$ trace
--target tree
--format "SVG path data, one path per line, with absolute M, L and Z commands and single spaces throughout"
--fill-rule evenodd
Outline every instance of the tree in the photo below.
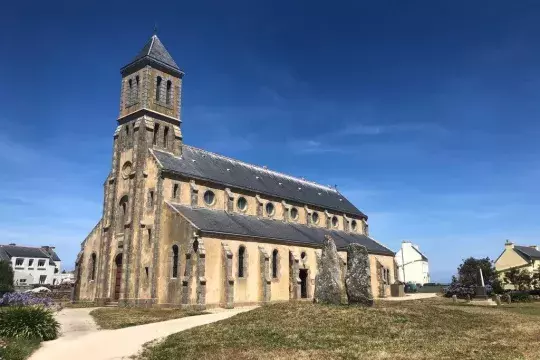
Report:
M 497 278 L 497 274 L 493 262 L 487 257 L 478 259 L 471 257 L 464 260 L 462 264 L 458 268 L 458 279 L 461 284 L 465 286 L 471 286 L 479 284 L 479 269 L 482 269 L 483 276 L 485 284 L 490 286 Z
M 513 285 L 518 290 L 526 290 L 530 289 L 533 284 L 533 279 L 535 284 L 537 283 L 538 279 L 538 275 L 533 276 L 527 269 L 517 269 L 515 268 L 504 272 L 504 283 Z
M 13 285 L 14 277 L 14 273 L 10 263 L 8 261 L 0 260 L 0 295 L 3 295 L 5 293 L 14 291 Z

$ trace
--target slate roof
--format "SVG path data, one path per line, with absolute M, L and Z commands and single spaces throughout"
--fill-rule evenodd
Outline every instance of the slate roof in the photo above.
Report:
M 222 210 L 213 210 L 205 208 L 193 208 L 177 204 L 168 204 L 182 215 L 197 228 L 203 232 L 214 234 L 233 235 L 268 239 L 278 241 L 316 246 L 321 246 L 325 235 L 330 235 L 334 240 L 338 249 L 343 251 L 349 243 L 358 243 L 364 245 L 369 253 L 382 255 L 395 256 L 394 252 L 367 236 L 315 227 L 269 219 L 261 218 L 234 213 L 228 213 Z
M 412 247 L 421 257 L 423 261 L 428 261 L 427 257 L 418 249 L 414 246 L 412 246 Z
M 51 255 L 41 248 L 35 247 L 29 247 L 13 245 L 0 245 L 0 258 L 5 257 L 5 260 L 9 260 L 13 257 L 39 258 L 45 258 L 50 259 L 54 261 L 61 261 L 57 254 L 53 251 Z
M 176 71 L 181 72 L 180 68 L 178 66 L 163 44 L 157 36 L 158 35 L 153 35 L 144 46 L 132 61 L 127 65 L 122 69 L 124 69 L 140 61 L 146 61 L 170 68 Z
M 531 247 L 525 246 L 520 246 L 514 245 L 514 250 L 518 252 L 528 260 L 540 260 L 540 251 L 537 250 Z
M 314 206 L 367 219 L 366 215 L 359 210 L 340 193 L 336 189 L 311 182 L 253 165 L 187 145 L 183 145 L 182 157 L 178 157 L 170 153 L 153 150 L 154 155 L 163 168 L 168 171 L 184 175 L 188 177 L 219 183 L 229 187 L 243 189 L 277 198 Z

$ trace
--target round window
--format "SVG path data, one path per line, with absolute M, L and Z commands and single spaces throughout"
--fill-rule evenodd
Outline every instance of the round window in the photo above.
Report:
M 337 216 L 333 216 L 332 219 L 332 225 L 333 227 L 337 227 L 338 225 L 338 220 Z
M 313 212 L 311 216 L 312 220 L 312 221 L 314 224 L 318 224 L 319 222 L 319 216 L 317 212 Z
M 213 191 L 209 190 L 207 190 L 204 194 L 204 200 L 207 205 L 213 205 L 215 201 L 215 195 Z
M 239 210 L 244 211 L 246 210 L 248 206 L 246 198 L 242 197 L 239 197 L 237 201 L 237 206 Z
M 298 218 L 298 211 L 297 209 L 293 207 L 290 212 L 291 218 L 295 220 Z
M 265 207 L 266 212 L 268 216 L 273 216 L 275 212 L 275 209 L 273 204 L 274 203 L 268 202 Z
M 352 230 L 355 231 L 357 230 L 357 222 L 354 220 L 352 220 L 351 225 Z

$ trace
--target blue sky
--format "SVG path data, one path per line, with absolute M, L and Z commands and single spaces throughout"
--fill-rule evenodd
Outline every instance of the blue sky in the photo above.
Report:
M 470 256 L 498 256 L 507 238 L 526 245 L 540 242 L 540 159 L 540 21 L 540 2 L 472 1 L 435 2 L 423 1 L 329 2 L 234 1 L 100 2 L 95 4 L 31 1 L 6 3 L 0 16 L 0 100 L 0 242 L 34 245 L 56 245 L 59 254 L 71 267 L 81 242 L 101 216 L 102 184 L 110 168 L 112 137 L 119 108 L 120 70 L 150 38 L 155 22 L 159 26 L 159 36 L 184 72 L 183 132 L 186 143 L 325 184 L 335 185 L 369 216 L 372 236 L 397 251 L 403 239 L 417 243 L 430 259 L 433 280 L 448 281 L 461 259 Z

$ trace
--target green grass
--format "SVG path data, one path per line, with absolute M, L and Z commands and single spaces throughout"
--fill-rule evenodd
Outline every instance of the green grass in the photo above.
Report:
M 12 339 L 0 338 L 0 360 L 23 360 L 28 358 L 40 345 L 40 340 L 16 339 Z
M 540 323 L 536 313 L 540 307 L 519 304 L 506 307 L 456 306 L 446 299 L 437 298 L 426 300 L 399 302 L 377 302 L 373 308 L 319 305 L 308 303 L 293 303 L 269 305 L 233 317 L 223 321 L 195 328 L 170 336 L 155 346 L 149 345 L 143 352 L 139 359 L 153 360 L 184 359 L 215 359 L 230 360 L 259 359 L 422 359 L 485 359 L 496 360 L 540 358 Z
M 90 314 L 102 329 L 116 329 L 139 325 L 163 321 L 190 316 L 205 314 L 205 312 L 197 311 L 175 309 L 135 308 L 120 308 L 101 308 L 91 311 Z

